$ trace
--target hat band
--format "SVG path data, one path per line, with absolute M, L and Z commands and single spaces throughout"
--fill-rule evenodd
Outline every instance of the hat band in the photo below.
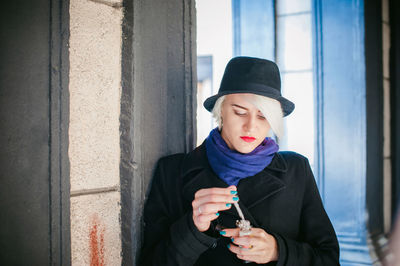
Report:
M 280 90 L 263 84 L 255 83 L 233 83 L 235 84 L 226 85 L 220 88 L 220 95 L 223 95 L 237 93 L 251 93 L 265 96 L 270 97 L 276 98 L 281 96 Z

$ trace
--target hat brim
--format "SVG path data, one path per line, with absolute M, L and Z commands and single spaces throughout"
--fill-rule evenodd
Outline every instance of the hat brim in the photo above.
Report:
M 275 99 L 280 102 L 284 116 L 287 116 L 292 113 L 295 107 L 295 104 L 289 100 L 281 96 L 280 96 L 273 94 L 260 93 L 254 92 L 250 92 L 251 93 L 274 99 Z M 210 112 L 211 112 L 214 106 L 216 101 L 222 96 L 230 94 L 243 93 L 250 93 L 248 92 L 250 91 L 245 91 L 241 92 L 241 91 L 236 90 L 234 91 L 225 91 L 212 96 L 208 98 L 204 101 L 203 106 Z

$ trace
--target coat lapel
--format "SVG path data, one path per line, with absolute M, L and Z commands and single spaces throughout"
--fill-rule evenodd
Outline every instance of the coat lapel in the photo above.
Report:
M 227 184 L 217 177 L 213 171 L 208 163 L 205 148 L 204 142 L 203 144 L 190 153 L 186 155 L 183 161 L 182 169 L 183 191 L 183 195 L 186 200 L 193 201 L 194 195 L 199 189 L 215 187 L 227 187 Z
M 285 185 L 280 176 L 282 173 L 286 172 L 287 168 L 286 162 L 280 154 L 277 152 L 269 166 L 259 173 L 252 177 L 246 178 L 240 181 L 238 185 L 239 205 L 243 212 L 246 219 L 250 221 L 253 226 L 258 226 L 257 222 L 251 214 L 251 208 L 261 203 L 273 195 L 284 189 Z M 219 178 L 216 175 L 212 170 L 207 159 L 204 142 L 203 144 L 187 155 L 184 160 L 182 165 L 183 195 L 185 199 L 189 202 L 193 201 L 194 195 L 199 189 L 215 187 L 227 187 L 228 185 Z M 235 208 L 233 207 L 223 213 L 230 216 L 236 220 L 240 218 Z
M 269 166 L 259 173 L 252 177 L 241 180 L 238 186 L 238 192 L 243 203 L 250 209 L 255 206 L 261 203 L 273 195 L 277 193 L 285 188 L 285 184 L 282 180 L 281 175 L 286 172 L 287 168 L 286 163 L 281 154 L 277 153 Z
M 228 185 L 218 178 L 210 169 L 205 168 L 198 171 L 194 171 L 185 176 L 184 175 L 183 195 L 186 200 L 193 201 L 195 193 L 199 190 L 205 188 L 220 187 L 222 188 Z
M 261 204 L 270 197 L 285 189 L 285 184 L 280 177 L 282 173 L 286 172 L 287 168 L 286 162 L 280 154 L 277 153 L 270 165 L 264 170 L 252 177 L 246 178 L 240 181 L 237 187 L 240 200 L 239 205 L 246 219 L 250 221 L 253 226 L 259 227 L 259 223 L 252 214 L 251 210 L 252 208 Z M 235 209 L 233 207 L 226 213 L 238 219 L 239 217 Z

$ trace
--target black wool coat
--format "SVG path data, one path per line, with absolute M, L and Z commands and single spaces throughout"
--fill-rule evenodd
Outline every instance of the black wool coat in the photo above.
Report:
M 234 207 L 225 211 L 221 211 L 219 217 L 213 222 L 208 231 L 202 232 L 198 231 L 192 220 L 192 202 L 196 191 L 203 188 L 220 187 L 228 187 L 225 183 L 217 177 L 210 167 L 206 154 L 204 143 L 189 154 L 178 154 L 165 157 L 159 160 L 148 197 L 144 209 L 144 244 L 140 254 L 139 265 L 208 265 L 243 265 L 245 264 L 226 248 L 230 238 L 221 237 L 218 233 L 218 229 L 225 228 L 234 228 L 239 217 Z M 307 158 L 293 152 L 278 152 L 274 157 L 269 166 L 254 176 L 242 179 L 237 186 L 240 206 L 246 219 L 250 220 L 253 227 L 261 228 L 276 238 L 279 251 L 279 258 L 277 262 L 272 262 L 266 265 L 319 265 L 324 266 L 339 265 L 339 250 L 337 238 L 331 223 L 325 211 L 311 170 Z

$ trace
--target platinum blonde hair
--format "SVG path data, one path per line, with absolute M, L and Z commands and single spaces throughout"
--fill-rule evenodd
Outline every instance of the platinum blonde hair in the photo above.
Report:
M 213 108 L 212 111 L 212 115 L 216 122 L 219 130 L 221 130 L 222 126 L 222 119 L 221 115 L 222 105 L 224 101 L 226 96 L 220 96 L 215 103 Z
M 281 105 L 277 100 L 267 97 L 254 94 L 250 101 L 256 108 L 260 110 L 260 111 L 269 123 L 273 132 L 278 138 L 282 138 L 284 134 L 283 113 Z M 222 106 L 226 96 L 221 96 L 216 102 L 212 110 L 212 114 L 218 126 L 220 131 L 223 125 L 221 114 Z

